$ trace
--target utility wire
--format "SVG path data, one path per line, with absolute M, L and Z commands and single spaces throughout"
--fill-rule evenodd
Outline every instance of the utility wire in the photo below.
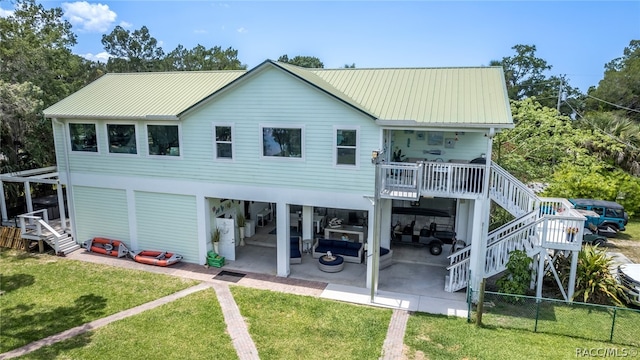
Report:
M 640 110 L 629 108 L 621 105 L 615 104 L 599 98 L 586 94 L 586 96 L 590 97 L 597 100 L 622 109 L 634 112 L 640 113 Z
M 630 143 L 626 142 L 612 134 L 609 133 L 595 125 L 588 120 L 583 116 L 574 108 L 566 101 L 562 101 L 565 103 L 585 122 L 593 128 L 618 142 L 623 144 L 634 149 L 635 150 L 639 150 L 639 148 Z

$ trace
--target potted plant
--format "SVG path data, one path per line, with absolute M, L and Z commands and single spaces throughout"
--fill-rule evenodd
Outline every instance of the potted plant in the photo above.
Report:
M 240 211 L 236 216 L 236 221 L 239 228 L 240 234 L 240 246 L 244 246 L 245 245 L 244 240 L 246 220 L 245 216 Z
M 218 254 L 219 248 L 219 243 L 221 235 L 220 229 L 216 227 L 212 233 L 211 234 L 211 240 L 213 247 L 215 253 Z

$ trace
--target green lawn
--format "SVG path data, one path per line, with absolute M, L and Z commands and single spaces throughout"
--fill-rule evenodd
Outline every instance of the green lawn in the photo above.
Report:
M 0 353 L 4 352 L 96 319 L 104 317 L 170 294 L 196 284 L 192 281 L 185 281 L 179 278 L 139 271 L 128 270 L 60 258 L 54 256 L 24 253 L 0 248 L 0 290 L 5 292 L 0 299 Z
M 494 326 L 478 327 L 472 324 L 467 323 L 465 319 L 419 313 L 411 316 L 407 325 L 405 340 L 409 359 L 493 359 L 497 360 L 526 359 L 568 359 L 585 356 L 576 356 L 577 352 L 586 349 L 618 349 L 620 355 L 625 351 L 637 351 L 638 348 L 596 341 L 586 340 L 579 337 L 562 336 L 532 332 L 527 330 L 508 329 Z
M 14 252 L 1 252 L 0 257 L 4 295 L 0 298 L 0 339 L 3 352 L 52 334 L 180 290 L 194 284 L 175 278 L 143 272 L 129 271 L 42 255 L 26 255 Z M 541 312 L 538 333 L 532 331 L 532 314 L 536 312 L 529 306 L 514 306 L 511 316 L 485 313 L 483 328 L 467 323 L 465 319 L 419 313 L 410 316 L 405 337 L 405 347 L 409 359 L 513 359 L 530 358 L 563 359 L 576 357 L 577 349 L 602 348 L 638 351 L 636 347 L 586 339 L 595 332 L 606 340 L 611 313 L 574 308 L 555 307 Z M 379 359 L 392 312 L 388 309 L 367 307 L 310 297 L 232 286 L 231 291 L 245 320 L 262 359 Z M 214 290 L 206 289 L 170 303 L 25 355 L 24 359 L 107 359 L 122 358 L 237 359 L 236 354 L 226 330 L 226 326 Z M 638 314 L 617 314 L 616 323 L 623 331 L 614 337 L 614 341 L 637 341 Z
M 618 233 L 616 238 L 609 239 L 608 250 L 622 253 L 635 263 L 640 263 L 640 218 L 632 218 L 626 226 L 626 231 Z
M 286 294 L 240 287 L 231 287 L 232 293 L 249 327 L 249 331 L 259 351 L 260 359 L 379 359 L 392 312 L 388 309 L 366 307 L 311 297 Z
M 213 289 L 206 289 L 140 314 L 115 322 L 91 332 L 41 349 L 20 358 L 22 359 L 144 359 L 238 359 L 227 331 L 220 307 Z

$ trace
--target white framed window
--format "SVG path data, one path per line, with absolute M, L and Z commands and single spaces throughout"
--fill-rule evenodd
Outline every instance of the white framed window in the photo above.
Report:
M 232 160 L 234 153 L 234 146 L 233 142 L 234 136 L 234 127 L 230 124 L 215 124 L 214 122 L 213 127 L 214 151 L 214 158 L 218 160 Z
M 98 148 L 96 127 L 96 123 L 86 123 L 74 122 L 68 124 L 69 135 L 71 151 L 75 152 L 98 153 Z
M 135 124 L 129 124 L 109 123 L 106 124 L 107 138 L 108 152 L 112 154 L 138 154 L 137 141 L 137 136 L 136 138 L 137 130 Z
M 180 134 L 180 129 L 178 124 L 147 124 L 148 154 L 154 156 L 165 156 L 178 157 L 181 155 Z
M 335 146 L 334 157 L 334 165 L 342 167 L 357 167 L 359 164 L 359 128 L 355 127 L 334 127 L 334 142 Z
M 266 158 L 285 158 L 304 159 L 304 128 L 301 126 L 273 126 L 261 125 L 261 134 L 262 156 Z

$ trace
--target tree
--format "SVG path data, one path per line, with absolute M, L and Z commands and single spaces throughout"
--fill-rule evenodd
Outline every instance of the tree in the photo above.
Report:
M 229 70 L 246 69 L 246 65 L 243 65 L 237 57 L 238 51 L 230 47 L 225 50 L 218 46 L 207 49 L 203 46 L 199 44 L 191 50 L 185 49 L 182 45 L 178 45 L 175 49 L 166 56 L 164 60 L 168 70 L 186 71 L 201 70 Z
M 288 59 L 290 58 L 286 54 L 279 57 L 277 61 L 287 63 L 301 67 L 310 68 L 324 68 L 324 64 L 317 57 L 307 56 L 296 56 L 292 59 Z
M 16 4 L 16 9 L 12 16 L 0 18 L 0 84 L 1 148 L 4 169 L 18 170 L 52 165 L 54 161 L 53 140 L 51 124 L 39 114 L 42 109 L 69 95 L 101 74 L 100 66 L 92 62 L 73 54 L 70 48 L 77 42 L 69 22 L 62 20 L 62 10 L 58 8 L 47 9 L 31 0 L 19 0 Z
M 120 26 L 116 26 L 110 34 L 103 35 L 101 41 L 104 47 L 105 51 L 111 55 L 107 63 L 107 70 L 111 72 L 133 72 L 160 71 L 164 70 L 164 52 L 162 48 L 157 46 L 158 42 L 155 38 L 151 36 L 147 27 L 143 26 L 138 30 L 131 32 Z
M 508 95 L 511 100 L 521 100 L 527 98 L 534 98 L 544 106 L 551 108 L 557 108 L 559 95 L 565 100 L 560 105 L 560 112 L 564 115 L 571 115 L 574 111 L 571 106 L 577 110 L 581 109 L 581 102 L 577 101 L 581 94 L 579 90 L 570 86 L 568 78 L 563 75 L 546 77 L 545 72 L 553 68 L 546 60 L 536 57 L 536 46 L 519 44 L 512 47 L 516 54 L 512 56 L 504 57 L 500 60 L 492 60 L 489 66 L 503 66 Z
M 532 98 L 528 98 L 523 101 L 511 101 L 512 116 L 516 124 L 515 128 L 501 132 L 494 139 L 493 157 L 496 162 L 524 182 L 537 181 L 548 181 L 555 168 L 558 164 L 566 161 L 573 162 L 577 161 L 588 152 L 581 146 L 582 142 L 576 130 L 573 126 L 570 118 L 558 115 L 556 110 L 543 106 Z
M 637 122 L 640 122 L 640 40 L 632 40 L 629 45 L 623 52 L 623 56 L 615 59 L 606 64 L 604 76 L 596 88 L 591 88 L 588 92 L 588 97 L 586 104 L 587 111 L 611 111 L 632 119 Z
M 48 106 L 69 95 L 94 78 L 87 70 L 93 66 L 91 62 L 71 53 L 71 47 L 76 44 L 76 38 L 71 29 L 71 24 L 61 19 L 63 14 L 61 8 L 54 8 L 47 10 L 40 4 L 36 4 L 34 0 L 19 0 L 16 4 L 16 9 L 13 15 L 5 18 L 0 18 L 0 79 L 13 84 L 18 84 L 29 82 L 39 87 L 42 91 L 44 106 Z

